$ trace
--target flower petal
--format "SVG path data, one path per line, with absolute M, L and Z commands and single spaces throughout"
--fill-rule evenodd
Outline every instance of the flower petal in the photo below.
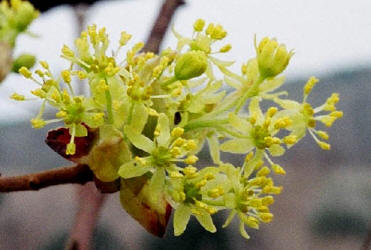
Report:
M 274 144 L 269 147 L 269 151 L 272 156 L 280 156 L 284 154 L 285 153 L 285 149 L 281 146 L 277 144 Z
M 245 134 L 250 134 L 252 127 L 251 123 L 250 123 L 246 120 L 239 117 L 235 114 L 234 113 L 230 113 L 228 119 L 231 125 L 235 128 L 241 132 Z
M 208 231 L 213 233 L 216 232 L 216 228 L 213 222 L 211 215 L 205 211 L 203 211 L 199 214 L 195 214 L 195 216 L 201 225 Z
M 283 76 L 281 77 L 275 78 L 271 80 L 266 80 L 261 84 L 259 86 L 259 92 L 271 92 L 280 87 L 284 83 L 285 79 L 285 77 Z
M 228 226 L 231 222 L 235 216 L 236 215 L 236 211 L 235 210 L 231 210 L 231 211 L 222 227 L 224 228 Z
M 231 140 L 224 142 L 220 147 L 221 150 L 226 152 L 237 153 L 241 154 L 246 153 L 250 151 L 254 148 L 254 145 L 250 139 L 231 139 Z
M 260 97 L 253 97 L 249 105 L 249 110 L 250 116 L 253 115 L 255 115 L 257 120 L 257 124 L 261 124 L 263 122 L 264 118 L 264 116 L 261 109 L 259 104 L 260 102 Z
M 131 125 L 130 126 L 134 129 L 132 130 L 139 134 L 142 133 L 144 127 L 147 122 L 148 118 L 148 110 L 143 103 L 136 103 L 134 104 L 133 113 L 133 117 Z
M 149 185 L 149 190 L 150 194 L 149 199 L 149 203 L 158 211 L 162 213 L 164 213 L 165 212 L 161 210 L 165 208 L 161 204 L 160 200 L 163 199 L 163 194 L 165 182 L 165 177 L 166 177 L 164 168 L 157 168 L 150 180 Z
M 118 173 L 122 178 L 131 178 L 139 176 L 141 176 L 150 170 L 151 169 L 147 166 L 144 166 L 139 164 L 134 160 L 124 164 L 119 168 Z
M 185 230 L 191 215 L 191 210 L 189 206 L 182 204 L 176 209 L 176 210 L 174 214 L 174 235 L 177 236 L 181 235 Z
M 135 132 L 131 126 L 126 126 L 124 130 L 126 135 L 132 144 L 136 147 L 148 153 L 151 153 L 154 149 L 155 146 L 154 145 L 153 141 L 141 134 L 135 133 Z
M 217 164 L 220 162 L 220 157 L 219 142 L 216 135 L 213 135 L 207 138 L 209 147 L 210 154 L 214 163 Z
M 156 140 L 157 140 L 158 145 L 161 146 L 167 147 L 169 142 L 170 136 L 169 120 L 167 116 L 165 114 L 161 113 L 158 118 L 158 122 L 157 126 L 159 129 L 159 135 Z

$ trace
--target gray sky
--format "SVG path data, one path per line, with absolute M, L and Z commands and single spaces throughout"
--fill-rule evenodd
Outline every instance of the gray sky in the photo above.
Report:
M 231 43 L 233 47 L 227 60 L 236 60 L 235 65 L 231 67 L 238 70 L 242 62 L 254 56 L 253 38 L 256 33 L 258 40 L 265 36 L 275 37 L 289 48 L 295 50 L 295 54 L 286 73 L 287 78 L 302 76 L 321 75 L 325 73 L 349 67 L 365 67 L 371 65 L 371 0 L 313 0 L 309 1 L 299 0 L 187 0 L 187 5 L 178 11 L 173 23 L 177 31 L 186 34 L 191 34 L 193 21 L 201 17 L 208 21 L 217 22 L 223 25 L 228 32 L 227 41 Z M 132 43 L 144 40 L 160 5 L 161 0 L 125 0 L 100 3 L 90 9 L 87 20 L 88 24 L 95 23 L 99 26 L 106 26 L 115 47 L 121 31 L 125 30 L 134 36 Z M 71 45 L 75 36 L 74 19 L 73 11 L 68 7 L 60 7 L 42 16 L 32 25 L 31 30 L 42 37 L 38 39 L 24 37 L 20 38 L 15 54 L 22 52 L 31 52 L 37 54 L 40 60 L 47 60 L 55 71 L 60 70 L 67 65 L 59 56 L 60 49 L 64 43 Z M 32 83 L 12 74 L 0 87 L 0 121 L 4 121 L 23 119 L 33 116 L 35 111 L 29 112 L 37 103 L 28 103 L 21 105 L 8 99 L 9 95 L 15 91 L 26 93 L 36 86 Z M 176 40 L 170 35 L 165 39 L 164 46 L 174 46 Z

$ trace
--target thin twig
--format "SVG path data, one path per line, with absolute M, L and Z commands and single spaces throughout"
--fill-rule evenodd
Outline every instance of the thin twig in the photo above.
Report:
M 177 8 L 185 3 L 183 0 L 165 0 L 162 6 L 155 22 L 152 28 L 143 51 L 147 52 L 151 52 L 158 53 L 159 51 L 160 45 L 165 35 L 172 18 Z
M 93 249 L 91 243 L 93 236 L 95 226 L 99 217 L 99 213 L 101 209 L 104 202 L 106 196 L 98 191 L 92 183 L 86 185 L 78 188 L 78 210 L 76 215 L 75 220 L 66 249 L 69 250 L 86 250 Z
M 37 173 L 19 176 L 9 177 L 0 177 L 0 192 L 25 191 L 35 191 L 47 187 L 57 185 L 70 183 L 79 184 L 85 184 L 85 183 L 93 180 L 93 173 L 87 165 L 77 165 L 75 166 L 58 168 Z

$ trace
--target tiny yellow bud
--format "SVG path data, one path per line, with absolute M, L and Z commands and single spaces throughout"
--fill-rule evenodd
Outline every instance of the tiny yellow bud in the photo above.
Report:
M 62 111 L 57 112 L 55 116 L 58 118 L 63 118 L 67 116 L 67 113 L 65 111 L 61 110 Z
M 199 32 L 203 30 L 205 25 L 205 21 L 202 19 L 197 19 L 194 24 L 193 27 L 196 32 Z
M 287 136 L 283 138 L 283 142 L 288 145 L 291 145 L 296 143 L 297 141 L 297 136 L 295 135 L 291 135 Z
M 86 78 L 87 77 L 87 73 L 83 71 L 78 71 L 78 75 L 77 73 L 79 79 L 82 80 Z
M 246 162 L 246 163 L 250 161 L 254 155 L 254 154 L 255 153 L 252 152 L 248 153 L 245 157 L 244 162 Z
M 226 45 L 221 48 L 220 48 L 219 52 L 224 53 L 225 53 L 231 50 L 232 47 L 231 44 L 228 44 Z
M 184 129 L 180 127 L 178 127 L 174 128 L 171 132 L 171 136 L 176 138 L 182 136 L 184 132 Z
M 205 208 L 208 213 L 212 215 L 216 213 L 217 211 L 217 209 L 213 207 L 209 206 L 206 208 Z
M 330 150 L 331 148 L 330 144 L 320 141 L 317 142 L 320 147 L 324 150 Z
M 182 174 L 176 171 L 170 171 L 169 174 L 171 178 L 181 178 L 184 176 Z
M 186 80 L 197 77 L 203 74 L 206 70 L 208 66 L 207 58 L 204 52 L 200 51 L 190 51 L 181 55 L 177 60 L 174 72 L 175 73 L 175 77 L 179 80 Z
M 334 111 L 330 113 L 330 116 L 337 118 L 342 118 L 343 116 L 343 112 L 341 111 Z
M 67 144 L 66 153 L 66 155 L 74 155 L 76 151 L 76 146 L 74 142 L 69 142 L 71 143 Z
M 277 107 L 270 107 L 267 112 L 267 116 L 269 117 L 273 117 L 274 115 L 275 114 L 276 114 L 278 110 Z
M 243 222 L 249 227 L 256 229 L 259 229 L 259 222 L 255 217 L 249 216 L 247 217 L 241 217 L 243 218 Z
M 252 113 L 249 119 L 249 122 L 254 125 L 256 123 L 257 119 L 257 114 L 253 113 L 253 115 Z
M 63 79 L 66 83 L 70 83 L 71 81 L 71 74 L 69 70 L 63 70 L 61 73 L 61 75 Z
M 42 89 L 38 88 L 39 89 L 32 90 L 31 93 L 32 94 L 40 98 L 45 98 L 46 94 Z
M 274 203 L 274 198 L 271 196 L 264 196 L 266 197 L 262 198 L 262 205 L 264 206 L 268 206 Z
M 198 161 L 198 157 L 194 155 L 191 155 L 187 157 L 184 162 L 187 164 L 193 164 L 197 162 Z
M 184 139 L 180 137 L 178 138 L 174 141 L 174 146 L 180 147 L 184 145 L 185 141 L 185 139 Z
M 309 77 L 311 78 L 309 79 L 304 87 L 304 94 L 307 95 L 312 91 L 313 87 L 317 84 L 319 80 L 316 77 L 312 76 L 313 77 Z
M 181 153 L 181 151 L 179 147 L 174 147 L 170 149 L 170 153 L 171 153 L 173 157 L 176 157 L 180 155 Z
M 14 93 L 9 97 L 12 99 L 18 101 L 24 101 L 25 100 L 25 96 L 24 95 L 16 94 L 18 93 Z
M 120 46 L 122 46 L 126 45 L 129 40 L 131 39 L 131 35 L 127 33 L 124 31 L 122 33 L 121 31 Z
M 319 137 L 325 140 L 328 140 L 329 138 L 329 134 L 328 136 L 327 132 L 323 131 L 318 131 L 316 132 Z
M 277 164 L 274 164 L 271 166 L 273 171 L 277 174 L 284 175 L 286 174 L 286 172 L 281 166 Z
M 210 196 L 212 198 L 217 198 L 224 194 L 224 190 L 222 188 L 216 187 L 218 188 L 214 188 L 208 191 L 208 196 Z
M 273 214 L 271 213 L 259 213 L 259 218 L 263 221 L 261 222 L 267 223 L 271 222 L 273 218 Z
M 281 44 L 281 45 L 274 39 L 270 39 L 266 37 L 261 41 L 256 49 L 257 56 L 260 74 L 264 77 L 273 77 L 279 74 L 284 71 L 288 64 L 293 54 L 292 52 L 288 52 L 285 46 Z
M 283 188 L 281 186 L 279 187 L 268 185 L 264 187 L 262 191 L 263 193 L 268 194 L 279 194 L 281 193 Z
M 49 68 L 49 64 L 45 61 L 40 61 L 40 65 L 45 69 L 48 70 Z
M 187 140 L 187 141 L 184 146 L 186 150 L 191 151 L 195 150 L 197 147 L 196 141 L 191 139 L 192 140 Z
M 269 168 L 265 166 L 266 167 L 261 168 L 257 173 L 256 176 L 260 177 L 261 176 L 266 176 L 271 172 Z
M 35 119 L 31 119 L 31 124 L 33 128 L 38 129 L 43 127 L 47 124 L 46 123 L 43 119 L 37 118 L 33 118 Z
M 205 31 L 207 35 L 211 36 L 214 31 L 215 27 L 214 24 L 210 23 L 206 29 L 206 31 Z
M 197 168 L 196 168 L 192 166 L 188 166 L 183 169 L 183 173 L 188 177 L 194 177 L 197 172 Z
M 43 77 L 45 75 L 44 72 L 39 69 L 34 72 L 40 77 Z
M 175 98 L 175 97 L 179 97 L 182 93 L 182 88 L 176 88 L 171 92 L 171 96 Z
M 29 69 L 23 66 L 19 69 L 19 73 L 24 76 L 24 77 L 29 79 L 30 78 L 32 77 L 32 74 L 29 70 Z
M 65 44 L 62 48 L 62 54 L 66 57 L 74 57 L 75 55 L 73 51 L 66 45 Z
M 200 188 L 206 185 L 207 184 L 207 180 L 205 179 L 203 179 L 201 180 L 194 185 L 198 188 Z
M 210 34 L 209 34 L 211 38 L 217 40 L 221 40 L 226 37 L 227 33 L 222 26 L 218 24 L 218 25 L 212 27 L 211 32 Z
M 101 79 L 98 84 L 98 89 L 103 92 L 109 89 L 109 87 L 104 79 Z

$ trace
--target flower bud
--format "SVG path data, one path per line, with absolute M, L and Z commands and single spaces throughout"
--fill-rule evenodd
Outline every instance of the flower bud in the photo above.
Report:
M 13 61 L 12 71 L 18 73 L 20 68 L 24 66 L 25 67 L 29 69 L 33 67 L 36 61 L 36 59 L 34 55 L 28 54 L 23 54 L 16 58 L 14 62 Z
M 39 12 L 35 10 L 33 6 L 28 2 L 23 1 L 17 10 L 17 13 L 15 18 L 17 29 L 21 32 L 25 31 L 30 24 L 34 19 L 38 17 L 39 13 Z
M 274 39 L 270 39 L 266 37 L 261 41 L 256 49 L 259 69 L 261 76 L 265 78 L 269 77 L 273 77 L 279 74 L 284 71 L 288 64 L 294 52 L 288 52 L 284 44 L 280 44 Z
M 175 69 L 175 77 L 179 80 L 186 80 L 197 77 L 204 73 L 206 70 L 208 65 L 207 60 L 207 58 L 204 52 L 200 51 L 189 51 L 179 57 L 176 64 Z

